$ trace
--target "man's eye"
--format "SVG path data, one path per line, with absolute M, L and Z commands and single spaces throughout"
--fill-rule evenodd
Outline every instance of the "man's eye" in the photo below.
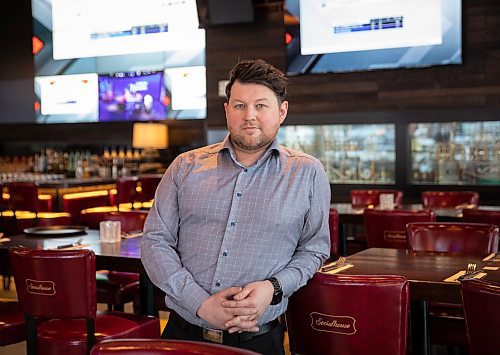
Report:
M 236 104 L 234 107 L 237 109 L 243 109 L 245 107 L 244 104 Z
M 259 109 L 265 108 L 267 106 L 263 104 L 258 104 L 255 106 Z

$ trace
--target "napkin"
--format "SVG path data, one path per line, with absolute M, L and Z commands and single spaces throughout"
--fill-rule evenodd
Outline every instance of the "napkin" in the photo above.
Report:
M 459 280 L 458 280 L 461 276 L 465 275 L 466 271 L 465 270 L 461 270 L 455 274 L 443 280 L 445 282 L 459 282 Z M 481 272 L 480 272 L 470 277 L 472 278 L 479 279 L 487 275 L 487 273 Z
M 325 272 L 322 271 L 322 273 L 327 274 L 335 274 L 339 272 L 350 268 L 354 266 L 353 264 L 346 264 L 344 265 Z
M 500 261 L 500 255 L 498 255 L 495 253 L 491 253 L 491 254 L 484 258 L 483 261 Z
M 141 232 L 132 233 L 134 232 L 129 233 L 125 233 L 121 235 L 121 238 L 124 239 L 130 239 L 142 236 L 143 234 L 142 230 Z

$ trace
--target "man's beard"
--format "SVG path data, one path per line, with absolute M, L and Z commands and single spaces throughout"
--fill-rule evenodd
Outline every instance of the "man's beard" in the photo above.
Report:
M 273 141 L 274 137 L 268 137 L 262 134 L 260 136 L 255 139 L 252 143 L 247 143 L 242 139 L 241 139 L 239 135 L 231 135 L 231 140 L 233 144 L 244 150 L 249 151 L 257 150 L 259 149 L 267 146 Z

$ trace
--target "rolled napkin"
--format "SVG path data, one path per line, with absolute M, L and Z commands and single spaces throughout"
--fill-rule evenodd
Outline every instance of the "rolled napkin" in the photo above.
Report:
M 443 280 L 445 282 L 460 282 L 460 278 L 465 275 L 466 271 L 464 270 L 460 270 L 460 271 L 453 275 Z M 480 270 L 475 272 L 469 277 L 466 278 L 471 278 L 480 279 L 488 274 L 484 272 L 480 272 L 482 271 Z

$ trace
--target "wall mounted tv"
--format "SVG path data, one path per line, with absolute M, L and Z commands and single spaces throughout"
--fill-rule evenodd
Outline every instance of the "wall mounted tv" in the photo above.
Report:
M 287 51 L 287 74 L 292 75 L 311 73 L 345 72 L 422 67 L 462 63 L 461 37 L 462 29 L 462 17 L 461 0 L 285 0 L 285 16 Z
M 206 119 L 205 31 L 199 28 L 196 0 L 145 0 L 141 2 L 134 0 L 32 0 L 35 77 L 35 115 L 37 123 L 58 123 L 160 120 L 171 119 Z

